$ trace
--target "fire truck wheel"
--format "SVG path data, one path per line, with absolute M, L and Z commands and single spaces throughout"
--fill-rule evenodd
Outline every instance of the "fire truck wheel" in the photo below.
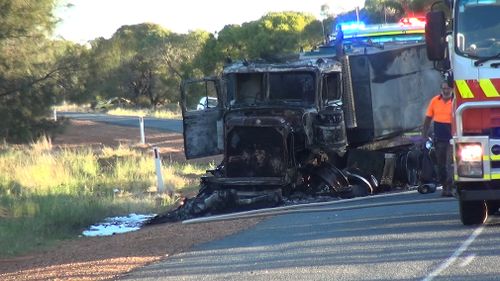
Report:
M 480 224 L 484 223 L 488 215 L 487 207 L 485 201 L 465 201 L 459 200 L 459 206 L 460 216 L 461 220 L 464 225 L 471 225 Z
M 500 205 L 500 201 L 494 200 L 496 201 L 487 201 L 488 213 L 488 215 L 498 215 L 499 213 Z

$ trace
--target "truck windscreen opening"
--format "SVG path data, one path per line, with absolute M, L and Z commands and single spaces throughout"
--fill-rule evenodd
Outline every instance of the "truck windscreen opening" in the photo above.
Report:
M 310 73 L 289 72 L 287 73 L 270 73 L 269 78 L 270 100 L 275 101 L 281 101 L 302 102 L 306 104 L 313 104 L 315 96 L 315 81 L 314 76 Z
M 231 99 L 230 104 L 236 106 L 243 106 L 259 104 L 268 104 L 285 102 L 286 103 L 297 103 L 303 105 L 313 105 L 315 100 L 316 86 L 316 81 L 315 74 L 310 72 L 288 71 L 287 72 L 247 73 L 241 73 L 230 75 L 228 98 Z

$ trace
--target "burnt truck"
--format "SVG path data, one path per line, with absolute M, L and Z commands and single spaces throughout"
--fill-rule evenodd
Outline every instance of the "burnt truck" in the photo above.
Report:
M 410 42 L 380 45 L 371 38 L 369 46 L 366 42 L 358 49 L 343 42 L 346 53 L 340 56 L 334 52 L 335 46 L 331 46 L 330 54 L 326 46 L 322 49 L 303 54 L 296 60 L 278 63 L 241 61 L 226 65 L 221 76 L 182 81 L 181 90 L 185 155 L 190 159 L 222 154 L 222 161 L 209 175 L 201 177 L 201 187 L 198 196 L 184 202 L 189 214 L 180 215 L 180 219 L 224 209 L 275 205 L 298 194 L 331 195 L 341 197 L 363 196 L 396 186 L 414 185 L 418 182 L 419 168 L 418 154 L 415 150 L 415 139 L 408 133 L 421 126 L 426 107 L 432 96 L 439 91 L 441 76 L 427 58 L 425 44 L 421 42 Z M 201 97 L 217 98 L 217 103 L 202 110 L 196 110 Z

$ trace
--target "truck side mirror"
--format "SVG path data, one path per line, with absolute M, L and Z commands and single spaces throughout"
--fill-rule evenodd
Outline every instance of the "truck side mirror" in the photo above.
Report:
M 453 9 L 453 0 L 446 0 L 444 1 L 446 5 L 450 10 Z
M 445 42 L 446 32 L 446 28 L 445 13 L 442 11 L 433 11 L 426 14 L 425 38 L 427 49 L 427 55 L 430 61 L 440 61 L 445 59 L 446 41 Z

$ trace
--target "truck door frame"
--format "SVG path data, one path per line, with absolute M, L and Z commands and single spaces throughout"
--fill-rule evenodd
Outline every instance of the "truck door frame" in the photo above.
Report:
M 181 99 L 180 103 L 183 117 L 183 131 L 184 147 L 186 159 L 193 159 L 221 154 L 224 148 L 223 137 L 223 128 L 222 123 L 224 111 L 224 105 L 222 97 L 222 80 L 215 77 L 206 77 L 201 79 L 193 79 L 181 81 Z M 208 97 L 208 83 L 214 83 L 218 102 L 216 107 L 208 108 L 201 110 L 190 110 L 187 103 L 188 97 L 191 93 L 187 93 L 187 88 L 192 84 L 198 84 L 205 83 L 205 91 L 204 96 Z

